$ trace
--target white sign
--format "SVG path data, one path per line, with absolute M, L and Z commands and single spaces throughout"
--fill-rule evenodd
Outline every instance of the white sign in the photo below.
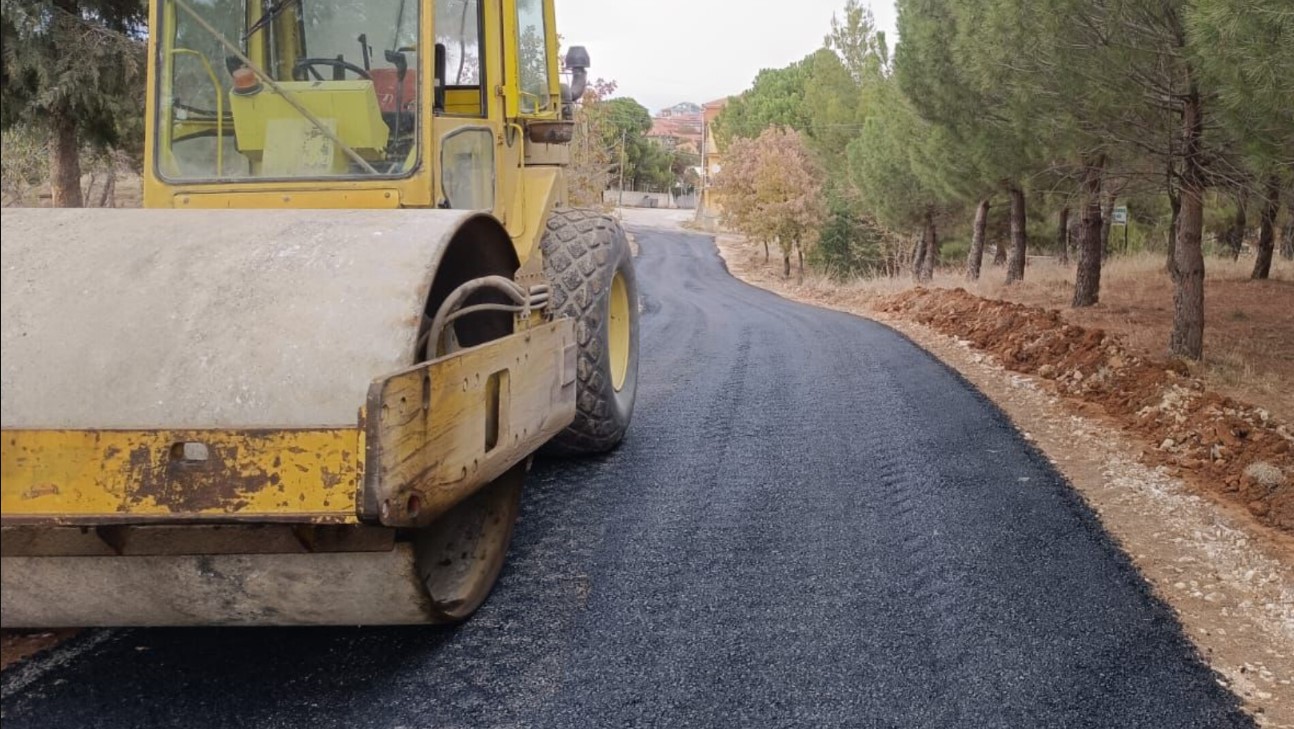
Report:
M 1126 206 L 1121 206 L 1114 208 L 1112 223 L 1115 225 L 1127 225 L 1128 219 L 1128 211 Z

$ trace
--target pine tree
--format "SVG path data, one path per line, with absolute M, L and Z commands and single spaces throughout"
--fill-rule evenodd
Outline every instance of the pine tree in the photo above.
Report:
M 914 257 L 913 272 L 918 281 L 930 281 L 939 256 L 939 241 L 936 226 L 948 203 L 947 197 L 938 186 L 930 184 L 931 174 L 938 166 L 937 160 L 950 153 L 946 137 L 936 128 L 922 120 L 891 79 L 882 88 L 876 106 L 868 117 L 859 136 L 849 146 L 847 152 L 851 179 L 869 210 L 874 211 L 880 221 L 893 229 L 916 229 L 920 231 Z
M 1270 275 L 1282 189 L 1294 188 L 1294 87 L 1294 8 L 1285 0 L 1201 0 L 1191 5 L 1187 20 L 1193 58 L 1202 79 L 1215 94 L 1219 120 L 1225 139 L 1238 158 L 1244 173 L 1227 175 L 1233 182 L 1240 181 L 1259 212 L 1259 237 L 1252 278 L 1265 279 Z
M 83 144 L 118 148 L 141 144 L 142 132 L 146 7 L 140 0 L 1 0 L 0 39 L 4 45 L 0 73 L 0 122 L 6 129 L 18 124 L 48 130 L 53 204 L 60 207 L 82 206 L 80 152 Z
M 938 161 L 941 170 L 927 175 L 929 182 L 940 185 L 947 196 L 980 206 L 996 192 L 1006 192 L 1010 216 L 1011 246 L 1007 276 L 1008 283 L 1023 279 L 1027 253 L 1027 214 L 1022 180 L 1040 169 L 1039 137 L 1032 124 L 1037 114 L 1036 104 L 1025 88 L 1003 83 L 1011 58 L 1019 49 L 1019 39 L 1029 36 L 1021 21 L 1005 22 L 1002 15 L 995 24 L 977 4 L 944 2 L 940 0 L 899 0 L 898 5 L 898 30 L 902 40 L 895 52 L 895 76 L 904 93 L 923 119 L 942 129 L 948 138 L 949 153 Z M 968 264 L 968 273 L 978 277 L 978 265 Z

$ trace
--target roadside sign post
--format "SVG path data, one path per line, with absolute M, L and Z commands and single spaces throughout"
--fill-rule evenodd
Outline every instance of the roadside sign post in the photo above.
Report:
M 1112 224 L 1122 226 L 1124 230 L 1124 243 L 1123 250 L 1125 254 L 1128 252 L 1128 210 L 1126 205 L 1114 207 L 1112 217 Z

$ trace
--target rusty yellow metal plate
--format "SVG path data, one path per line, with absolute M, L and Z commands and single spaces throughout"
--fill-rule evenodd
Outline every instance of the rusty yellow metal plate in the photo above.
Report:
M 363 513 L 388 526 L 425 526 L 483 485 L 503 474 L 572 422 L 575 415 L 576 345 L 572 320 L 565 319 L 540 325 L 403 371 L 371 384 L 366 411 L 368 430 Z
M 0 450 L 0 512 L 4 524 L 94 524 L 160 521 L 294 521 L 343 524 L 357 522 L 356 500 L 363 469 L 363 433 L 355 428 L 285 430 L 4 430 Z

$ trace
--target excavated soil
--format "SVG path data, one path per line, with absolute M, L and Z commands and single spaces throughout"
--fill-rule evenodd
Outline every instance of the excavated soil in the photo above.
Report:
M 73 628 L 47 631 L 7 630 L 0 632 L 0 670 L 53 646 L 77 633 Z
M 1035 375 L 1051 382 L 1059 394 L 1079 402 L 1082 410 L 1095 408 L 1149 443 L 1143 454 L 1148 462 L 1163 465 L 1202 488 L 1244 505 L 1259 521 L 1286 532 L 1294 532 L 1294 432 L 1264 409 L 1209 391 L 1201 380 L 1191 376 L 1183 363 L 1144 357 L 1131 353 L 1120 338 L 1100 330 L 1067 323 L 1058 311 L 977 297 L 962 289 L 936 290 L 917 288 L 878 300 L 872 305 L 879 311 L 899 315 L 969 342 L 973 347 L 994 354 L 1008 370 Z

